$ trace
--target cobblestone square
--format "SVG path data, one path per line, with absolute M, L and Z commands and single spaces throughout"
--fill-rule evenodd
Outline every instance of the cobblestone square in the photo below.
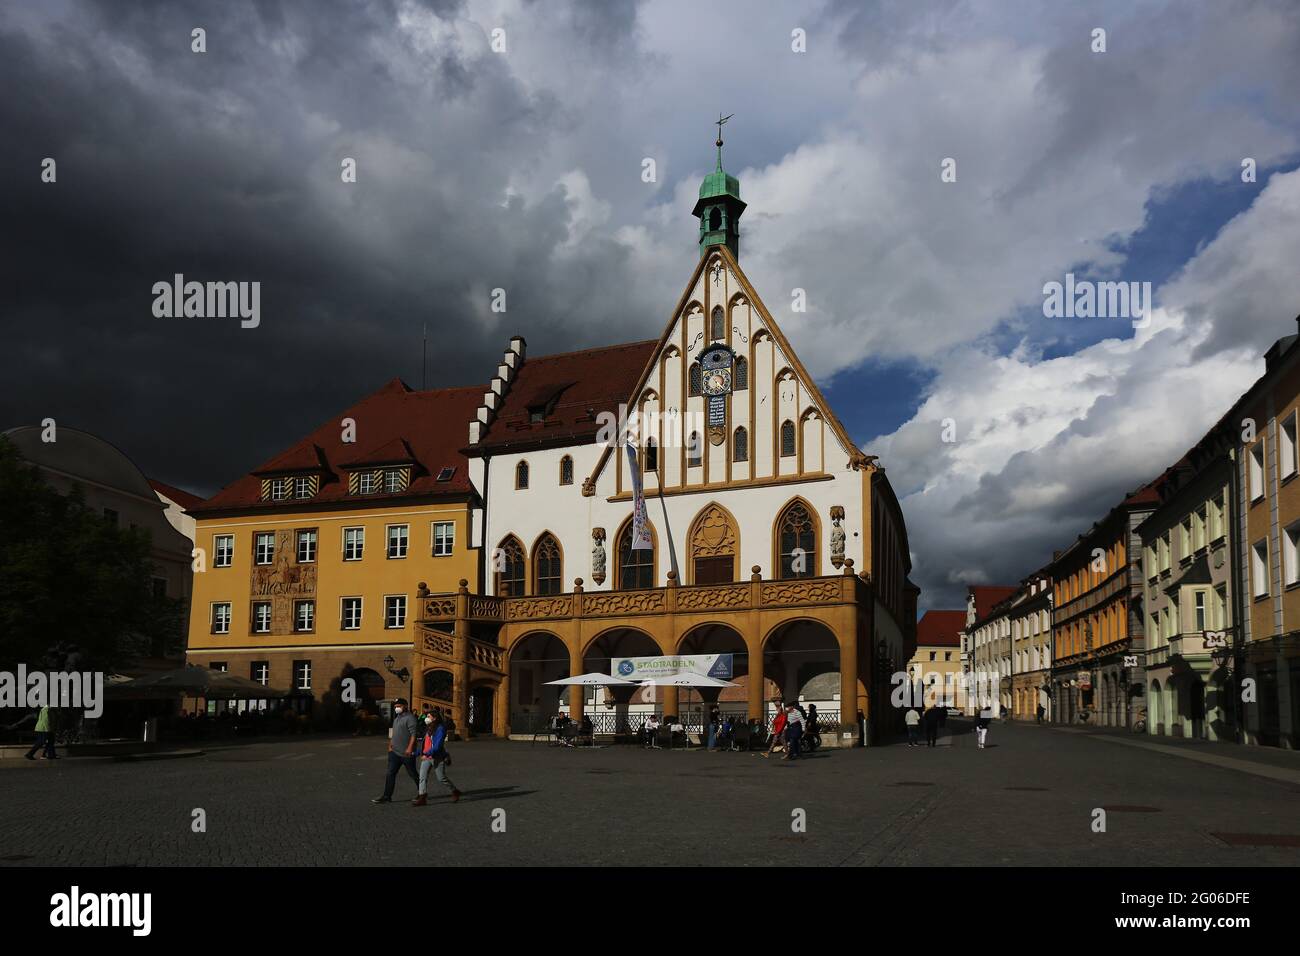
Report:
M 210 748 L 202 757 L 132 761 L 77 759 L 0 771 L 0 855 L 5 865 L 275 866 L 286 865 L 567 865 L 890 866 L 929 865 L 1166 866 L 1293 866 L 1300 862 L 1299 762 L 1289 753 L 1205 745 L 1187 747 L 1197 760 L 1130 738 L 997 723 L 983 751 L 959 721 L 934 749 L 897 744 L 867 749 L 821 751 L 797 764 L 740 753 L 647 751 L 634 747 L 571 749 L 500 740 L 455 744 L 451 775 L 465 795 L 456 805 L 434 787 L 428 807 L 411 807 L 414 785 L 402 775 L 392 805 L 371 805 L 383 786 L 386 744 L 382 738 L 294 738 Z M 1093 832 L 1095 809 L 1106 808 L 1106 832 Z M 203 809 L 207 832 L 192 832 L 193 811 Z M 1217 762 L 1250 761 L 1251 774 Z M 1290 837 L 1291 846 L 1256 845 L 1277 837 Z

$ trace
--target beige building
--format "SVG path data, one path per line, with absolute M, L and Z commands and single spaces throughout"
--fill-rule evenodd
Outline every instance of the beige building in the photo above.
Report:
M 1009 601 L 1009 610 L 1011 651 L 1008 663 L 1011 688 L 1010 716 L 1015 719 L 1032 720 L 1036 718 L 1041 705 L 1047 718 L 1050 705 L 1050 681 L 1052 656 L 1052 589 L 1050 576 L 1043 572 L 1037 572 L 1025 579 Z
M 968 704 L 960 679 L 962 673 L 961 658 L 961 642 L 966 622 L 966 612 L 962 610 L 929 610 L 917 622 L 917 648 L 908 665 L 909 676 L 914 685 L 920 683 L 924 690 L 924 702 L 928 707 L 938 696 L 947 701 L 948 706 L 966 710 Z

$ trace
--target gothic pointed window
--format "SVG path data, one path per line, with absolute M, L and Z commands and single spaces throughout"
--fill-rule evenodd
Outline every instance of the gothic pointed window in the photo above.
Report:
M 800 501 L 794 501 L 782 512 L 777 523 L 778 546 L 780 563 L 780 577 L 784 579 L 814 576 L 817 550 L 816 527 L 806 506 Z
M 529 468 L 526 461 L 520 461 L 516 467 L 516 489 L 522 490 L 529 488 Z
M 562 592 L 562 557 L 558 542 L 548 532 L 536 545 L 534 551 L 534 593 L 540 595 L 554 595 Z
M 619 536 L 618 545 L 619 570 L 618 585 L 621 589 L 641 589 L 653 587 L 654 581 L 654 549 L 632 550 L 632 520 L 627 520 Z
M 562 458 L 560 465 L 560 472 L 559 483 L 562 485 L 571 485 L 573 482 L 573 458 L 567 455 Z
M 743 426 L 735 429 L 734 435 L 733 458 L 735 462 L 748 462 L 748 436 L 747 431 Z
M 710 335 L 713 340 L 719 340 L 725 338 L 725 314 L 722 306 L 715 306 L 711 315 L 711 328 Z
M 689 369 L 689 396 L 698 396 L 702 394 L 702 370 L 698 361 L 692 363 Z
M 496 592 L 498 596 L 514 597 L 525 596 L 525 560 L 523 547 L 516 537 L 511 536 L 503 541 L 494 557 L 497 577 Z
M 739 391 L 746 390 L 748 386 L 749 368 L 747 360 L 743 357 L 737 357 L 733 374 L 733 391 Z
M 712 207 L 708 215 L 709 231 L 718 231 L 721 227 L 721 212 L 719 207 Z
M 787 420 L 782 423 L 780 430 L 780 453 L 781 457 L 790 457 L 796 455 L 796 432 L 794 422 Z

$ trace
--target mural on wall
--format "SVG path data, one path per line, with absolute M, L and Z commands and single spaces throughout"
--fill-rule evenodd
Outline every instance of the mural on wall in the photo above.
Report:
M 251 571 L 250 590 L 251 601 L 271 601 L 271 633 L 279 636 L 293 633 L 294 601 L 316 598 L 316 562 L 296 562 L 295 531 L 285 529 L 276 532 L 273 564 L 267 565 L 254 565 Z

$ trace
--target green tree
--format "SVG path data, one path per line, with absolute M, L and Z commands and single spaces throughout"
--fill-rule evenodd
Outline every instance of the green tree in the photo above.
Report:
M 9 669 L 20 662 L 46 668 L 109 669 L 133 657 L 176 649 L 183 626 L 180 602 L 153 596 L 149 533 L 136 529 L 122 529 L 86 505 L 80 487 L 63 496 L 43 481 L 38 470 L 24 461 L 7 439 L 0 435 L 0 586 L 0 664 Z

